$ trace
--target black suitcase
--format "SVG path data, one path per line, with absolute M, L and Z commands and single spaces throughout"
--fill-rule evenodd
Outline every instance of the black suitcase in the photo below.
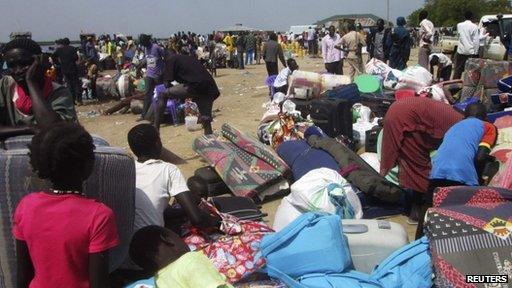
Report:
M 265 217 L 269 215 L 261 212 L 261 207 L 256 205 L 252 199 L 245 197 L 238 197 L 234 196 L 232 197 L 214 197 L 209 201 L 221 212 L 226 213 L 234 216 L 242 220 L 262 221 L 264 216 Z
M 387 93 L 365 93 L 360 95 L 361 99 L 360 103 L 370 108 L 375 117 L 384 117 L 388 110 L 390 106 L 394 103 L 395 99 L 394 96 L 394 92 Z
M 309 116 L 311 112 L 311 104 L 312 100 L 305 100 L 293 98 L 291 99 L 290 99 L 296 106 L 296 110 L 300 112 L 301 112 L 301 116 L 304 118 L 307 118 L 308 114 Z
M 188 179 L 187 184 L 190 191 L 198 193 L 202 197 L 206 198 L 231 193 L 230 189 L 228 187 L 214 169 L 213 167 L 207 166 L 205 167 L 199 168 L 194 172 L 194 176 Z
M 376 126 L 366 132 L 365 152 L 368 152 L 377 153 L 377 147 L 378 137 L 382 128 L 381 126 Z
M 321 98 L 312 100 L 312 106 L 311 117 L 315 125 L 322 129 L 324 133 L 333 138 L 342 135 L 350 139 L 353 139 L 353 135 L 352 120 L 353 120 L 351 108 L 352 108 L 352 102 L 343 99 L 333 100 Z

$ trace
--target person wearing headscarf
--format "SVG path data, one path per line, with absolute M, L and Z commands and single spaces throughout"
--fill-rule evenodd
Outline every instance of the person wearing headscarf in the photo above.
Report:
M 30 39 L 23 39 L 19 38 L 11 41 L 4 46 L 3 53 L 5 61 L 9 71 L 10 76 L 5 76 L 0 79 L 0 139 L 5 139 L 12 136 L 34 134 L 37 130 L 42 129 L 62 120 L 71 122 L 76 120 L 76 114 L 72 95 L 69 89 L 54 82 L 44 74 L 45 66 L 49 66 L 49 61 L 43 58 L 41 48 L 36 42 Z
M 406 68 L 410 56 L 411 44 L 412 43 L 411 38 L 409 31 L 405 28 L 406 22 L 405 17 L 397 17 L 397 27 L 394 28 L 390 38 L 389 36 L 389 41 L 388 45 L 391 46 L 390 53 L 390 67 L 395 69 L 402 70 Z

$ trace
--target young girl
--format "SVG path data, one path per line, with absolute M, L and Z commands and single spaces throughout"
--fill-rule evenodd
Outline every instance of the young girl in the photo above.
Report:
M 108 264 L 107 251 L 119 244 L 113 211 L 106 206 L 86 197 L 82 191 L 82 184 L 91 174 L 94 163 L 94 147 L 92 139 L 88 132 L 78 124 L 60 122 L 43 130 L 34 137 L 29 147 L 32 167 L 39 177 L 51 181 L 53 189 L 28 194 L 19 203 L 15 211 L 13 233 L 16 240 L 18 264 L 18 287 L 108 287 Z

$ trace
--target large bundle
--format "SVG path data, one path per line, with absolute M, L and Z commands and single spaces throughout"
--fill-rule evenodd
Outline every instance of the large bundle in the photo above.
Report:
M 430 242 L 430 248 L 436 276 L 434 280 L 436 287 L 468 287 L 465 275 L 506 275 L 511 276 L 510 252 L 512 251 L 511 223 L 512 215 L 512 191 L 503 189 L 487 187 L 448 187 L 437 190 L 434 197 L 434 207 L 428 210 L 425 222 L 426 234 Z M 487 287 L 483 284 L 469 287 Z
M 209 165 L 213 166 L 222 179 L 236 196 L 243 196 L 253 198 L 257 196 L 262 199 L 266 196 L 274 194 L 278 192 L 283 188 L 288 188 L 285 178 L 290 175 L 289 167 L 267 146 L 241 132 L 228 124 L 224 124 L 221 129 L 222 137 L 211 135 L 203 136 L 195 140 L 193 144 L 193 149 L 207 161 Z
M 391 183 L 386 180 L 360 157 L 344 145 L 331 138 L 321 138 L 315 135 L 308 138 L 308 142 L 311 146 L 311 147 L 323 149 L 333 156 L 342 168 L 341 175 L 349 181 L 353 185 L 366 194 L 388 203 L 395 203 L 399 202 L 403 195 L 403 190 L 399 187 Z

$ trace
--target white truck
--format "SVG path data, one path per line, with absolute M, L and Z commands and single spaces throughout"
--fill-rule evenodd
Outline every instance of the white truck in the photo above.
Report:
M 506 48 L 501 42 L 501 36 L 510 33 L 512 25 L 512 14 L 506 14 L 504 15 L 500 15 L 502 18 L 501 25 L 497 15 L 486 15 L 481 18 L 479 24 L 479 28 L 485 27 L 488 35 L 485 41 L 483 56 L 484 59 L 503 60 L 506 52 Z M 453 37 L 443 36 L 440 42 L 442 53 L 453 54 L 457 51 L 458 40 L 458 36 Z

